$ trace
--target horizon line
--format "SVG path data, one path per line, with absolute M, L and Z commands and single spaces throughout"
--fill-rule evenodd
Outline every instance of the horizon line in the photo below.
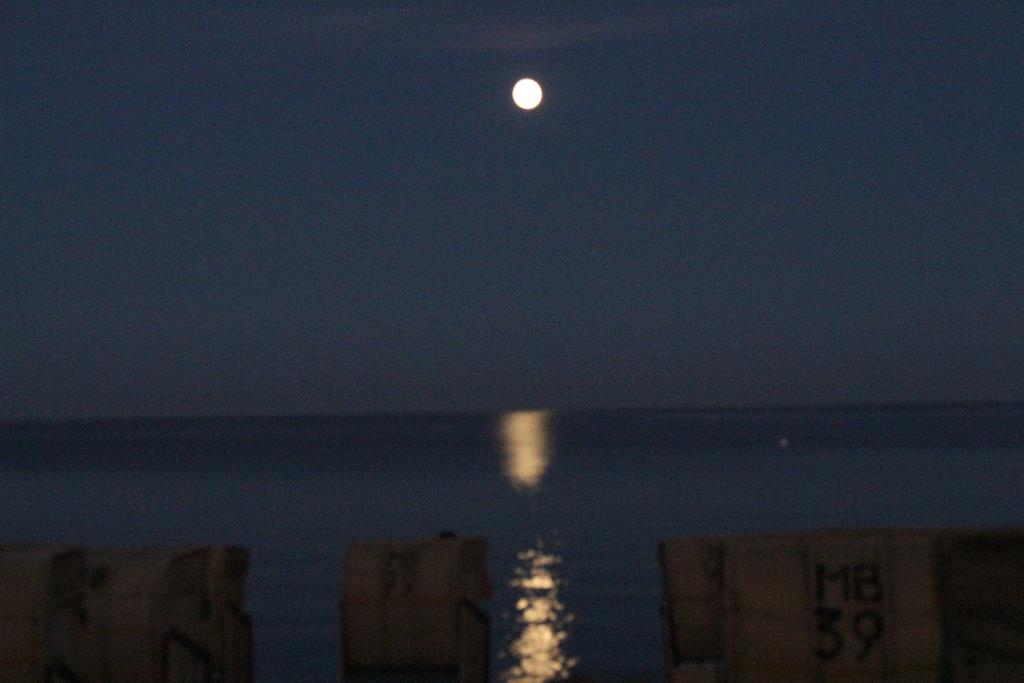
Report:
M 444 417 L 461 417 L 495 415 L 519 412 L 544 412 L 552 415 L 622 413 L 670 413 L 693 414 L 728 413 L 775 413 L 821 411 L 926 410 L 1013 407 L 1024 407 L 1024 399 L 994 399 L 990 400 L 958 400 L 876 401 L 776 404 L 749 404 L 741 403 L 694 405 L 624 407 L 561 408 L 523 407 L 500 409 L 398 410 L 393 411 L 280 413 L 218 413 L 198 415 L 146 415 L 0 418 L 0 427 L 30 424 L 75 424 L 130 422 L 173 422 L 243 420 L 360 419 Z

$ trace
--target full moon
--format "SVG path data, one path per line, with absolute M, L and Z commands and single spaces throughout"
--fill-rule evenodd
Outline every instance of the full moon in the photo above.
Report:
M 543 93 L 541 87 L 536 80 L 525 78 L 518 81 L 515 85 L 512 91 L 512 97 L 516 105 L 522 109 L 527 110 L 531 110 L 535 108 L 540 104 L 543 97 Z

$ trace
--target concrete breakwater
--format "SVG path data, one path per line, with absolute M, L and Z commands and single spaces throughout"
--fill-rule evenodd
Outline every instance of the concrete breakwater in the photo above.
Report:
M 1024 529 L 832 529 L 812 532 L 667 539 L 657 545 L 663 584 L 663 623 L 666 678 L 673 683 L 732 683 L 870 680 L 1009 683 L 1024 678 Z M 68 545 L 0 545 L 0 683 L 191 683 L 196 682 L 249 683 L 252 679 L 252 624 L 244 605 L 248 550 L 232 546 L 85 548 Z M 342 678 L 353 681 L 453 681 L 481 683 L 492 679 L 490 618 L 482 602 L 492 595 L 485 539 L 444 533 L 436 538 L 358 541 L 347 546 L 342 563 L 338 651 Z M 571 679 L 574 661 L 558 648 L 563 636 L 553 555 L 537 550 L 517 576 L 523 629 L 513 648 L 522 657 L 502 678 L 533 683 Z

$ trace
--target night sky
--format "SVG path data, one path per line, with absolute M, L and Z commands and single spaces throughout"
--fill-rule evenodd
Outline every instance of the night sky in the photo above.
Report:
M 1024 3 L 1020 2 L 810 2 L 516 2 L 503 5 L 429 2 L 301 4 L 184 9 L 177 3 L 5 2 L 0 9 L 0 419 L 151 415 L 252 414 L 1024 399 Z M 514 107 L 510 87 L 524 75 L 544 85 L 546 101 L 532 113 Z

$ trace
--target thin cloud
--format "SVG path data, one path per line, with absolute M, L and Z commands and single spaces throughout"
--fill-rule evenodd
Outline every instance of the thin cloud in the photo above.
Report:
M 127 82 L 154 81 L 169 77 L 192 77 L 204 72 L 229 73 L 353 52 L 474 53 L 513 54 L 562 49 L 702 31 L 715 26 L 736 27 L 776 13 L 806 17 L 836 10 L 836 0 L 704 0 L 700 2 L 662 1 L 604 4 L 527 1 L 499 6 L 425 1 L 347 3 L 344 7 L 330 4 L 295 4 L 206 10 L 182 5 L 157 13 L 150 8 L 99 3 L 87 6 L 59 0 L 31 11 L 22 8 L 0 23 L 0 36 L 14 31 L 13 26 L 29 26 L 36 40 L 21 47 L 41 60 L 51 59 L 54 45 L 82 44 L 76 53 L 85 56 L 70 67 L 86 73 L 86 77 Z M 100 36 L 85 43 L 83 36 Z
M 420 3 L 377 5 L 354 9 L 313 6 L 278 8 L 254 8 L 218 12 L 210 16 L 236 41 L 223 57 L 248 62 L 281 50 L 320 54 L 348 51 L 404 50 L 408 51 L 508 53 L 562 49 L 598 43 L 674 34 L 718 25 L 748 21 L 784 8 L 790 4 L 780 0 L 747 1 L 681 6 L 677 3 L 648 3 L 601 11 L 592 7 L 558 11 L 558 6 L 526 4 L 513 8 L 436 6 Z
M 775 11 L 781 2 L 762 1 L 758 2 L 734 3 L 701 7 L 657 6 L 612 13 L 597 17 L 581 13 L 574 16 L 537 15 L 533 16 L 506 16 L 499 20 L 495 18 L 479 18 L 461 27 L 451 27 L 447 30 L 438 31 L 438 37 L 449 38 L 445 48 L 453 50 L 504 52 L 530 51 L 568 48 L 597 43 L 679 33 L 708 26 L 748 20 Z

